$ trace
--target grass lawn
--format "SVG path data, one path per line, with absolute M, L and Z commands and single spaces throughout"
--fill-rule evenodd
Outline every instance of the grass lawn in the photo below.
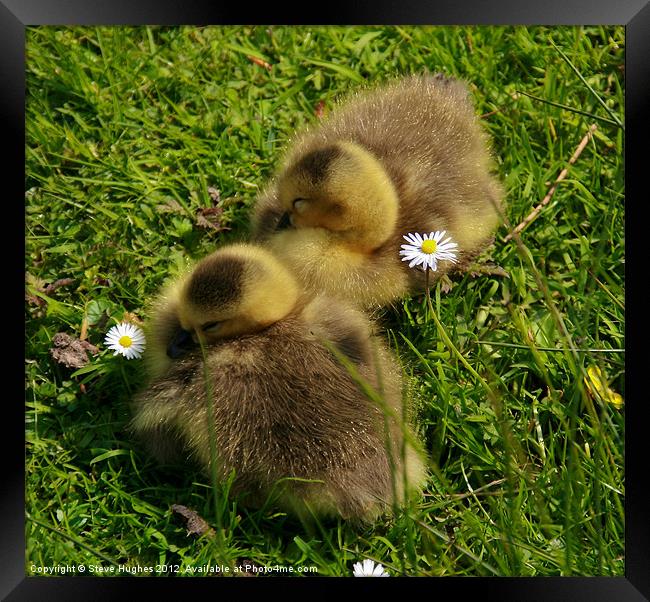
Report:
M 391 575 L 624 575 L 624 408 L 617 401 L 624 392 L 624 27 L 262 27 L 179 28 L 123 27 L 80 28 L 33 27 L 27 29 L 26 252 L 26 455 L 27 574 L 42 574 L 44 567 L 85 564 L 121 574 L 136 567 L 171 566 L 165 574 L 188 575 L 202 566 L 242 566 L 316 567 L 318 575 L 351 576 L 353 563 L 369 558 L 381 563 Z M 446 72 L 469 81 L 477 112 L 491 134 L 499 172 L 507 188 L 506 219 L 481 261 L 487 272 L 454 278 L 451 290 L 432 289 L 433 306 L 453 349 L 427 314 L 423 294 L 403 301 L 380 316 L 380 326 L 411 377 L 421 435 L 430 456 L 430 478 L 424 497 L 392 519 L 358 529 L 341 520 L 306 526 L 274 510 L 248 511 L 193 467 L 159 467 L 127 433 L 129 401 L 143 381 L 143 362 L 115 357 L 102 346 L 107 329 L 126 315 L 145 320 L 147 304 L 165 280 L 219 245 L 246 238 L 249 212 L 293 131 L 320 118 L 338 96 L 363 84 L 419 71 Z M 53 360 L 50 350 L 58 332 L 85 339 L 100 350 L 78 374 Z M 597 128 L 548 203 L 517 237 L 507 236 L 546 195 L 593 123 Z M 200 537 L 189 535 L 173 504 L 191 507 L 217 529 Z M 585 386 L 586 370 L 598 368 L 610 387 Z

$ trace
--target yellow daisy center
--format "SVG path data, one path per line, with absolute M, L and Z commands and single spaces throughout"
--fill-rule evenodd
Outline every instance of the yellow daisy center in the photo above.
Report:
M 122 347 L 127 348 L 131 346 L 132 344 L 132 339 L 128 335 L 124 335 L 119 339 L 119 343 Z
M 435 252 L 437 248 L 437 243 L 436 241 L 432 239 L 428 239 L 423 242 L 421 246 L 421 251 L 426 254 L 431 254 Z

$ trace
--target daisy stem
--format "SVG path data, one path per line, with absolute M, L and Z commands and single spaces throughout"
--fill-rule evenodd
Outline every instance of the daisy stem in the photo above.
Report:
M 133 393 L 128 379 L 126 373 L 124 366 L 124 362 L 123 361 L 119 362 L 121 376 L 123 381 L 124 382 L 128 392 L 129 394 Z
M 447 334 L 445 328 L 439 320 L 433 307 L 430 293 L 429 280 L 429 269 L 425 269 L 425 289 L 428 312 L 426 317 L 430 314 L 434 321 L 439 333 L 445 344 L 457 357 L 465 367 L 477 380 L 491 397 L 494 393 L 488 384 L 469 363 L 464 357 L 451 340 Z

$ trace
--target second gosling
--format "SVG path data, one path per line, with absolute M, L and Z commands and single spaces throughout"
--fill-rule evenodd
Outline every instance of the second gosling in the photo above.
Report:
M 321 123 L 295 136 L 274 179 L 258 198 L 252 217 L 252 233 L 257 240 L 268 241 L 269 247 L 295 274 L 300 282 L 311 291 L 325 291 L 367 308 L 385 305 L 425 285 L 423 270 L 409 269 L 398 255 L 405 234 L 444 231 L 458 244 L 458 263 L 442 261 L 431 277 L 432 282 L 448 271 L 465 269 L 490 241 L 498 223 L 503 191 L 495 175 L 487 137 L 476 116 L 465 83 L 440 75 L 421 75 L 402 78 L 382 86 L 356 93 L 339 104 Z
M 236 471 L 233 491 L 242 495 L 242 501 L 257 507 L 273 494 L 280 508 L 305 516 L 309 508 L 318 515 L 336 515 L 355 520 L 372 520 L 422 487 L 426 474 L 419 446 L 411 429 L 402 424 L 402 373 L 390 352 L 373 333 L 371 323 L 362 313 L 340 301 L 323 296 L 306 297 L 288 270 L 266 250 L 252 245 L 241 244 L 222 248 L 200 261 L 191 273 L 173 285 L 159 300 L 150 328 L 148 356 L 153 376 L 151 382 L 135 399 L 132 428 L 161 462 L 193 458 L 208 472 L 214 460 L 221 479 Z M 382 395 L 387 413 L 364 393 L 359 380 Z

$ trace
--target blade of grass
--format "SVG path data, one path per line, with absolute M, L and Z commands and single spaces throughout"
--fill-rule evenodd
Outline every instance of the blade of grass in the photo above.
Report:
M 597 120 L 618 127 L 622 127 L 618 122 L 576 108 L 536 96 L 522 90 L 517 90 L 517 93 L 546 104 L 574 113 L 589 117 L 591 119 Z
M 566 54 L 556 45 L 549 36 L 549 40 L 551 44 L 564 60 L 576 74 L 582 82 L 588 89 L 595 98 L 607 112 L 615 123 L 622 129 L 625 130 L 624 125 L 613 111 L 607 105 L 600 96 L 586 80 L 577 68 L 573 64 Z

